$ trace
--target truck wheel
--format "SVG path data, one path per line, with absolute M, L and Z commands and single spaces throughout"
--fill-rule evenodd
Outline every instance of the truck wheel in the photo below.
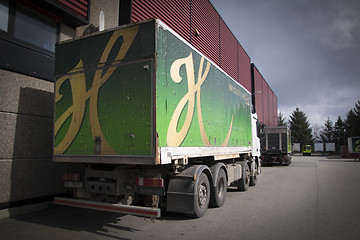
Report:
M 213 188 L 211 192 L 210 206 L 215 207 L 220 207 L 224 204 L 227 190 L 227 181 L 225 171 L 222 169 L 220 169 L 218 173 L 216 184 L 216 187 Z
M 254 175 L 250 177 L 250 180 L 249 185 L 251 186 L 255 186 L 257 182 L 257 177 L 258 167 L 257 163 L 253 164 L 256 165 L 253 167 L 255 167 L 254 171 Z
M 242 191 L 246 191 L 249 187 L 250 181 L 250 169 L 248 164 L 246 163 L 243 169 L 243 173 L 245 173 L 239 181 L 238 184 L 238 190 Z
M 196 187 L 197 191 L 194 197 L 194 213 L 193 217 L 199 218 L 204 215 L 206 211 L 208 208 L 210 200 L 210 186 L 208 178 L 206 174 L 202 173 L 200 176 L 198 183 Z
M 291 163 L 291 158 L 287 156 L 286 159 L 285 166 L 289 166 Z

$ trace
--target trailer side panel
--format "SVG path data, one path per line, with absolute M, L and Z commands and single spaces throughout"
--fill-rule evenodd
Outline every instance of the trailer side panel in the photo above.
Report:
M 195 150 L 187 148 L 200 148 L 198 154 L 203 151 L 205 155 L 215 155 L 218 150 L 223 153 L 235 153 L 241 151 L 249 151 L 251 144 L 251 102 L 250 93 L 187 43 L 183 41 L 172 32 L 160 26 L 158 29 L 157 50 L 156 89 L 156 127 L 159 138 L 159 147 L 172 155 L 176 155 L 175 150 L 181 155 L 181 149 L 187 149 L 188 153 Z M 216 149 L 213 154 L 208 153 Z

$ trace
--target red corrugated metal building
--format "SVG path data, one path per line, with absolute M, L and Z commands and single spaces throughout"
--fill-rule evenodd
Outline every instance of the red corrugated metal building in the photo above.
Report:
M 277 126 L 277 97 L 264 78 L 254 64 L 251 64 L 252 84 L 254 89 L 254 93 L 261 91 L 261 94 L 253 94 L 253 101 L 255 101 L 255 107 L 258 117 L 259 121 L 263 123 L 268 126 Z

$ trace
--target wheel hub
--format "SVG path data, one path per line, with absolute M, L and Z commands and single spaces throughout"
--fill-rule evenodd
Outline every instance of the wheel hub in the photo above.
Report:
M 200 208 L 201 207 L 206 203 L 207 199 L 207 195 L 208 195 L 206 186 L 203 184 L 202 183 L 199 187 L 198 196 L 198 200 Z

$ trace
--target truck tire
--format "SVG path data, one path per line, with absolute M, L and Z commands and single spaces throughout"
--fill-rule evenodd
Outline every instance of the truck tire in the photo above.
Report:
M 226 175 L 224 169 L 220 169 L 218 172 L 218 174 L 216 182 L 216 186 L 212 189 L 211 193 L 210 206 L 213 207 L 220 207 L 224 204 L 226 196 L 227 188 L 227 180 Z
M 206 174 L 205 173 L 201 173 L 198 183 L 196 187 L 196 193 L 194 196 L 194 212 L 193 217 L 198 218 L 202 217 L 205 213 L 208 208 L 210 200 L 210 185 L 209 180 Z
M 250 169 L 248 164 L 246 163 L 243 168 L 243 173 L 245 173 L 242 177 L 238 182 L 237 186 L 239 191 L 245 191 L 249 188 L 250 180 Z
M 286 159 L 285 166 L 289 166 L 291 163 L 291 157 L 287 156 Z
M 249 185 L 251 186 L 255 186 L 257 182 L 257 175 L 258 169 L 258 165 L 256 162 L 254 165 L 254 169 L 253 173 L 254 172 L 253 176 L 250 177 L 250 180 Z

